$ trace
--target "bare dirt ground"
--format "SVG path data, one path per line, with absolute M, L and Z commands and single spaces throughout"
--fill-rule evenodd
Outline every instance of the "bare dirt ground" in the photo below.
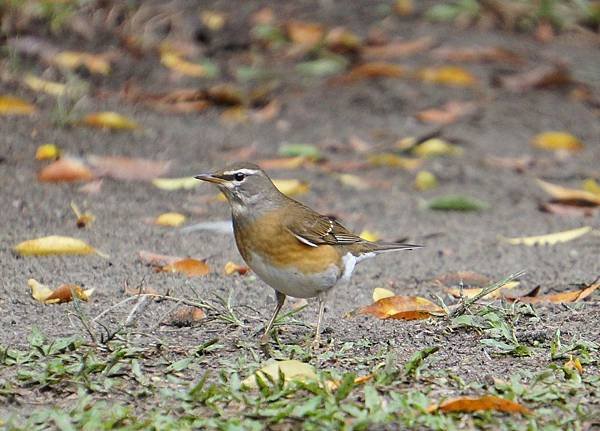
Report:
M 522 269 L 528 273 L 520 279 L 522 292 L 540 285 L 544 294 L 564 291 L 595 280 L 600 274 L 600 236 L 592 233 L 574 241 L 545 247 L 514 246 L 500 241 L 498 236 L 515 237 L 544 234 L 585 226 L 600 227 L 598 211 L 589 217 L 565 216 L 540 212 L 539 204 L 549 199 L 535 183 L 535 177 L 574 188 L 585 178 L 600 178 L 600 125 L 597 108 L 569 99 L 569 88 L 543 89 L 515 93 L 489 85 L 494 76 L 508 66 L 493 63 L 466 65 L 481 82 L 477 87 L 453 88 L 399 79 L 362 80 L 351 85 L 333 86 L 326 79 L 286 76 L 274 95 L 283 107 L 276 118 L 266 123 L 224 124 L 218 108 L 187 115 L 164 114 L 122 100 L 108 92 L 106 97 L 85 97 L 77 105 L 79 112 L 116 111 L 138 121 L 143 128 L 132 133 L 113 133 L 78 127 L 56 127 L 52 120 L 53 98 L 37 96 L 38 113 L 31 117 L 1 117 L 0 158 L 0 200 L 2 204 L 0 239 L 0 345 L 14 349 L 27 349 L 32 328 L 38 327 L 49 339 L 74 335 L 88 338 L 74 312 L 93 317 L 126 298 L 125 287 L 148 286 L 176 297 L 207 299 L 230 294 L 243 326 L 229 325 L 218 319 L 180 328 L 159 324 L 174 306 L 172 301 L 149 302 L 126 331 L 129 342 L 141 346 L 160 345 L 160 354 L 148 358 L 148 369 L 184 357 L 194 347 L 217 338 L 218 348 L 201 357 L 184 380 L 190 381 L 208 369 L 218 370 L 247 356 L 259 339 L 256 334 L 274 306 L 272 290 L 254 276 L 226 276 L 221 269 L 229 261 L 243 264 L 230 234 L 199 230 L 187 233 L 144 222 L 170 210 L 188 214 L 188 224 L 229 219 L 227 204 L 214 200 L 215 190 L 204 184 L 192 190 L 165 192 L 144 181 L 125 182 L 105 178 L 99 194 L 82 194 L 78 184 L 38 183 L 36 174 L 42 164 L 33 158 L 38 145 L 55 142 L 66 155 L 117 155 L 174 161 L 169 177 L 191 176 L 239 159 L 242 148 L 255 147 L 250 160 L 275 159 L 283 142 L 317 144 L 328 161 L 349 164 L 365 159 L 347 143 L 354 135 L 384 150 L 402 137 L 423 135 L 436 128 L 414 119 L 415 112 L 455 99 L 480 101 L 478 113 L 442 128 L 442 136 L 460 144 L 464 151 L 461 156 L 429 159 L 423 167 L 438 176 L 440 187 L 422 193 L 413 189 L 414 172 L 376 165 L 353 173 L 378 186 L 361 191 L 344 185 L 318 164 L 269 172 L 273 178 L 295 178 L 308 182 L 311 191 L 297 198 L 320 212 L 337 215 L 353 231 L 371 230 L 390 240 L 404 238 L 427 245 L 424 249 L 379 257 L 359 265 L 350 285 L 335 291 L 327 308 L 323 351 L 337 352 L 311 357 L 315 366 L 365 374 L 391 354 L 395 363 L 402 365 L 416 352 L 430 346 L 440 346 L 427 368 L 431 375 L 441 372 L 468 383 L 461 387 L 439 387 L 429 393 L 433 399 L 466 392 L 468 387 L 487 388 L 496 379 L 508 381 L 513 375 L 537 371 L 553 363 L 548 349 L 558 329 L 565 344 L 579 340 L 600 344 L 598 293 L 578 304 L 535 305 L 528 313 L 515 311 L 513 323 L 518 340 L 531 348 L 531 356 L 495 355 L 481 341 L 482 333 L 450 328 L 445 320 L 395 321 L 364 317 L 344 318 L 349 311 L 372 302 L 372 289 L 385 286 L 400 295 L 416 295 L 453 302 L 432 279 L 447 272 L 475 271 L 495 280 Z M 415 38 L 427 35 L 443 46 L 504 46 L 528 60 L 521 70 L 558 59 L 567 63 L 574 79 L 598 91 L 600 84 L 598 43 L 583 35 L 564 35 L 545 45 L 528 36 L 493 30 L 464 29 L 417 20 L 396 18 L 384 20 L 385 30 L 396 37 Z M 328 8 L 325 2 L 319 6 L 273 5 L 276 15 L 348 27 L 362 36 L 382 19 L 369 2 Z M 16 243 L 45 235 L 66 235 L 83 239 L 109 256 L 20 257 L 11 250 Z M 173 85 L 168 72 L 153 59 L 118 63 L 104 87 L 118 91 L 124 77 L 137 80 L 144 88 L 167 88 Z M 174 274 L 156 273 L 137 258 L 141 249 L 175 256 L 201 256 L 213 270 L 208 276 L 191 278 Z M 54 287 L 65 282 L 96 289 L 89 303 L 47 306 L 32 300 L 27 284 L 29 277 Z M 35 386 L 18 388 L 1 410 L 26 418 L 33 406 L 74 404 L 73 392 L 58 401 L 60 391 Z M 581 152 L 563 157 L 530 146 L 533 135 L 546 130 L 567 130 L 586 144 Z M 489 208 L 480 212 L 431 211 L 425 208 L 422 201 L 445 194 L 462 194 L 488 202 Z M 299 325 L 280 326 L 278 338 L 285 347 L 273 346 L 278 359 L 294 356 L 293 345 L 306 346 L 311 330 Z M 221 64 L 235 61 L 234 55 L 218 46 L 225 40 L 247 43 L 247 28 L 233 28 L 215 40 L 215 59 Z M 217 2 L 210 7 L 223 9 L 242 23 L 258 7 L 254 2 Z M 490 156 L 532 159 L 536 162 L 521 172 L 485 163 Z M 87 229 L 77 229 L 69 204 L 72 200 L 97 217 Z M 134 301 L 112 309 L 102 321 L 109 328 L 116 328 L 130 314 Z M 401 61 L 413 67 L 435 63 L 425 51 Z M 293 318 L 311 324 L 316 320 L 316 304 L 312 303 Z M 32 99 L 32 94 L 5 82 L 0 85 L 0 91 Z M 137 404 L 127 394 L 115 394 L 115 398 L 135 403 L 137 413 L 151 410 L 150 403 Z M 11 382 L 17 371 L 9 367 L 0 373 L 0 381 Z M 598 375 L 597 357 L 584 367 L 586 375 Z M 581 403 L 598 405 L 598 388 Z M 95 51 L 100 46 L 88 41 L 78 48 Z M 79 46 L 74 40 L 57 40 L 65 48 Z M 428 386 L 421 380 L 414 387 Z

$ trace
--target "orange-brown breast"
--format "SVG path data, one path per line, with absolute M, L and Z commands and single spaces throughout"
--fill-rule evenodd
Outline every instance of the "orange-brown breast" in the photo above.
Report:
M 249 222 L 234 221 L 234 232 L 239 251 L 246 262 L 252 267 L 250 251 L 259 255 L 265 260 L 276 267 L 293 267 L 306 274 L 324 272 L 333 264 L 342 270 L 341 250 L 331 245 L 321 245 L 314 247 L 301 243 L 296 237 L 281 224 L 281 219 L 278 212 L 273 212 Z

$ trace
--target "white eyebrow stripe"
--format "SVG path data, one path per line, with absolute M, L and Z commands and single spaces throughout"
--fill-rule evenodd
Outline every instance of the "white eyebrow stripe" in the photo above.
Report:
M 241 169 L 230 171 L 226 171 L 222 173 L 225 175 L 233 175 L 236 173 L 241 173 L 247 175 L 253 175 L 258 173 L 258 171 L 256 170 L 244 168 L 242 169 Z

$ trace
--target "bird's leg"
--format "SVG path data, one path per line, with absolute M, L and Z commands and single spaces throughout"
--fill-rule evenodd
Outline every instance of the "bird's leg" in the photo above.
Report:
M 319 295 L 318 298 L 319 309 L 315 335 L 312 345 L 313 348 L 318 348 L 320 345 L 321 327 L 324 315 L 326 299 L 325 295 Z
M 268 344 L 269 340 L 269 334 L 271 330 L 275 320 L 284 304 L 286 297 L 286 295 L 276 290 L 276 299 L 277 303 L 273 314 L 267 325 L 264 333 L 260 340 L 261 345 Z

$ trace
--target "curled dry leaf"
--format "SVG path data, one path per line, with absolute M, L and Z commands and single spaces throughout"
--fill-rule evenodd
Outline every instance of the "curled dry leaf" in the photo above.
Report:
M 167 212 L 169 213 L 164 213 L 160 215 L 154 220 L 154 224 L 161 226 L 173 227 L 177 227 L 183 224 L 186 220 L 186 216 L 182 214 L 174 212 Z
M 376 288 L 373 290 L 372 297 L 373 301 L 376 302 L 382 299 L 395 296 L 395 293 L 388 289 L 382 288 Z
M 562 203 L 559 201 L 557 202 L 547 202 L 539 204 L 539 209 L 544 212 L 564 216 L 591 217 L 598 211 L 598 207 L 585 206 L 581 206 L 569 204 Z
M 554 64 L 550 65 L 542 65 L 528 71 L 505 76 L 501 76 L 495 79 L 499 85 L 511 91 L 518 92 L 523 92 L 534 89 L 563 86 L 569 84 L 572 80 L 569 70 L 564 64 Z
M 179 190 L 181 189 L 186 190 L 190 190 L 198 186 L 201 183 L 196 178 L 192 177 L 182 177 L 180 178 L 156 178 L 152 180 L 152 184 L 158 188 L 163 190 L 170 191 Z
M 437 67 L 426 67 L 421 69 L 416 72 L 416 77 L 422 81 L 428 83 L 459 87 L 468 87 L 475 86 L 477 83 L 475 76 L 465 69 L 457 66 L 441 66 Z
M 544 132 L 537 135 L 533 138 L 531 143 L 534 147 L 546 150 L 557 151 L 557 150 L 574 151 L 579 151 L 583 149 L 583 145 L 579 139 L 569 133 L 557 131 L 547 131 L 549 132 Z
M 99 112 L 86 115 L 81 121 L 81 123 L 87 126 L 109 130 L 131 130 L 138 129 L 139 125 L 134 121 L 118 113 L 109 111 Z
M 202 276 L 207 275 L 210 271 L 210 267 L 204 262 L 196 259 L 190 258 L 183 258 L 185 259 L 178 260 L 172 263 L 166 265 L 161 268 L 161 271 L 166 272 L 178 273 L 182 273 L 190 277 Z
M 138 256 L 140 261 L 148 265 L 162 267 L 175 262 L 182 259 L 181 257 L 168 255 L 159 254 L 151 252 L 144 250 L 138 252 Z
M 180 306 L 173 312 L 166 323 L 167 324 L 172 326 L 181 327 L 188 327 L 200 321 L 206 317 L 206 313 L 200 308 L 192 306 Z
M 600 287 L 600 283 L 595 283 L 581 289 L 562 292 L 554 294 L 532 296 L 528 295 L 517 297 L 506 297 L 507 300 L 518 301 L 526 303 L 553 303 L 557 304 L 579 302 L 592 294 Z
M 244 275 L 248 273 L 249 269 L 247 266 L 238 265 L 233 262 L 230 261 L 225 264 L 224 269 L 224 273 L 227 275 L 231 275 L 235 274 Z
M 546 193 L 550 194 L 553 198 L 559 202 L 572 205 L 591 206 L 600 206 L 600 195 L 583 190 L 568 188 L 537 179 L 538 184 Z
M 461 63 L 468 62 L 496 62 L 512 64 L 520 64 L 524 61 L 520 55 L 506 48 L 495 46 L 491 46 L 485 47 L 477 46 L 475 47 L 441 47 L 432 51 L 432 56 L 437 59 L 441 60 Z
M 500 237 L 500 239 L 510 244 L 515 245 L 537 246 L 552 245 L 570 241 L 578 238 L 590 232 L 592 228 L 586 225 L 585 227 L 564 231 L 544 235 L 512 238 Z
M 88 301 L 94 290 L 95 289 L 89 289 L 85 290 L 79 286 L 70 284 L 64 284 L 60 286 L 53 291 L 46 286 L 33 279 L 28 279 L 28 285 L 31 289 L 32 297 L 38 301 L 47 304 L 63 303 L 72 301 L 74 295 L 78 300 Z
M 16 97 L 12 96 L 4 95 L 0 95 L 0 116 L 5 115 L 28 115 L 32 114 L 36 112 L 36 107 L 28 102 Z
M 354 313 L 372 315 L 381 319 L 392 319 L 407 320 L 426 319 L 436 315 L 440 315 L 444 313 L 443 309 L 430 301 L 424 298 L 417 296 L 394 296 L 381 299 L 368 306 L 359 309 Z
M 38 147 L 36 151 L 36 155 L 35 156 L 36 160 L 56 160 L 60 155 L 60 151 L 55 144 L 43 144 Z
M 431 413 L 437 411 L 446 413 L 451 412 L 470 412 L 491 410 L 500 412 L 528 414 L 532 413 L 529 409 L 516 402 L 495 396 L 491 395 L 486 395 L 479 397 L 459 397 L 450 399 L 445 401 L 440 404 L 433 405 L 427 408 L 427 411 Z
M 19 254 L 25 256 L 65 255 L 85 255 L 95 253 L 101 254 L 82 240 L 70 237 L 53 235 L 25 241 L 20 243 L 14 247 L 14 251 Z
M 142 181 L 151 180 L 167 173 L 171 165 L 171 161 L 158 161 L 146 159 L 121 157 L 119 156 L 102 156 L 90 155 L 87 159 L 91 166 L 92 165 L 98 176 L 107 176 L 119 180 L 138 180 Z
M 478 106 L 475 102 L 461 101 L 451 101 L 438 108 L 432 108 L 421 111 L 416 114 L 417 119 L 423 122 L 438 124 L 450 124 L 465 116 L 472 114 L 476 111 Z
M 64 157 L 43 168 L 38 174 L 38 180 L 44 182 L 68 182 L 89 181 L 93 179 L 94 177 L 93 173 L 83 161 L 79 159 L 70 157 Z
M 257 374 L 262 380 L 267 382 L 271 380 L 276 382 L 279 381 L 280 375 L 283 375 L 284 383 L 288 383 L 292 381 L 313 381 L 317 379 L 315 369 L 312 365 L 295 360 L 285 360 L 281 361 L 271 361 L 251 375 L 242 381 L 242 385 L 254 390 L 260 386 L 257 383 Z
M 415 54 L 421 53 L 432 47 L 435 41 L 430 35 L 412 40 L 398 40 L 392 41 L 383 45 L 373 46 L 364 46 L 362 52 L 363 57 L 372 60 L 387 60 L 409 56 Z
M 204 111 L 212 104 L 207 100 L 207 96 L 205 91 L 196 88 L 190 89 L 179 89 L 164 93 L 143 93 L 134 89 L 128 88 L 126 94 L 127 99 L 136 102 L 140 102 L 152 108 L 162 112 L 177 113 L 192 113 Z

